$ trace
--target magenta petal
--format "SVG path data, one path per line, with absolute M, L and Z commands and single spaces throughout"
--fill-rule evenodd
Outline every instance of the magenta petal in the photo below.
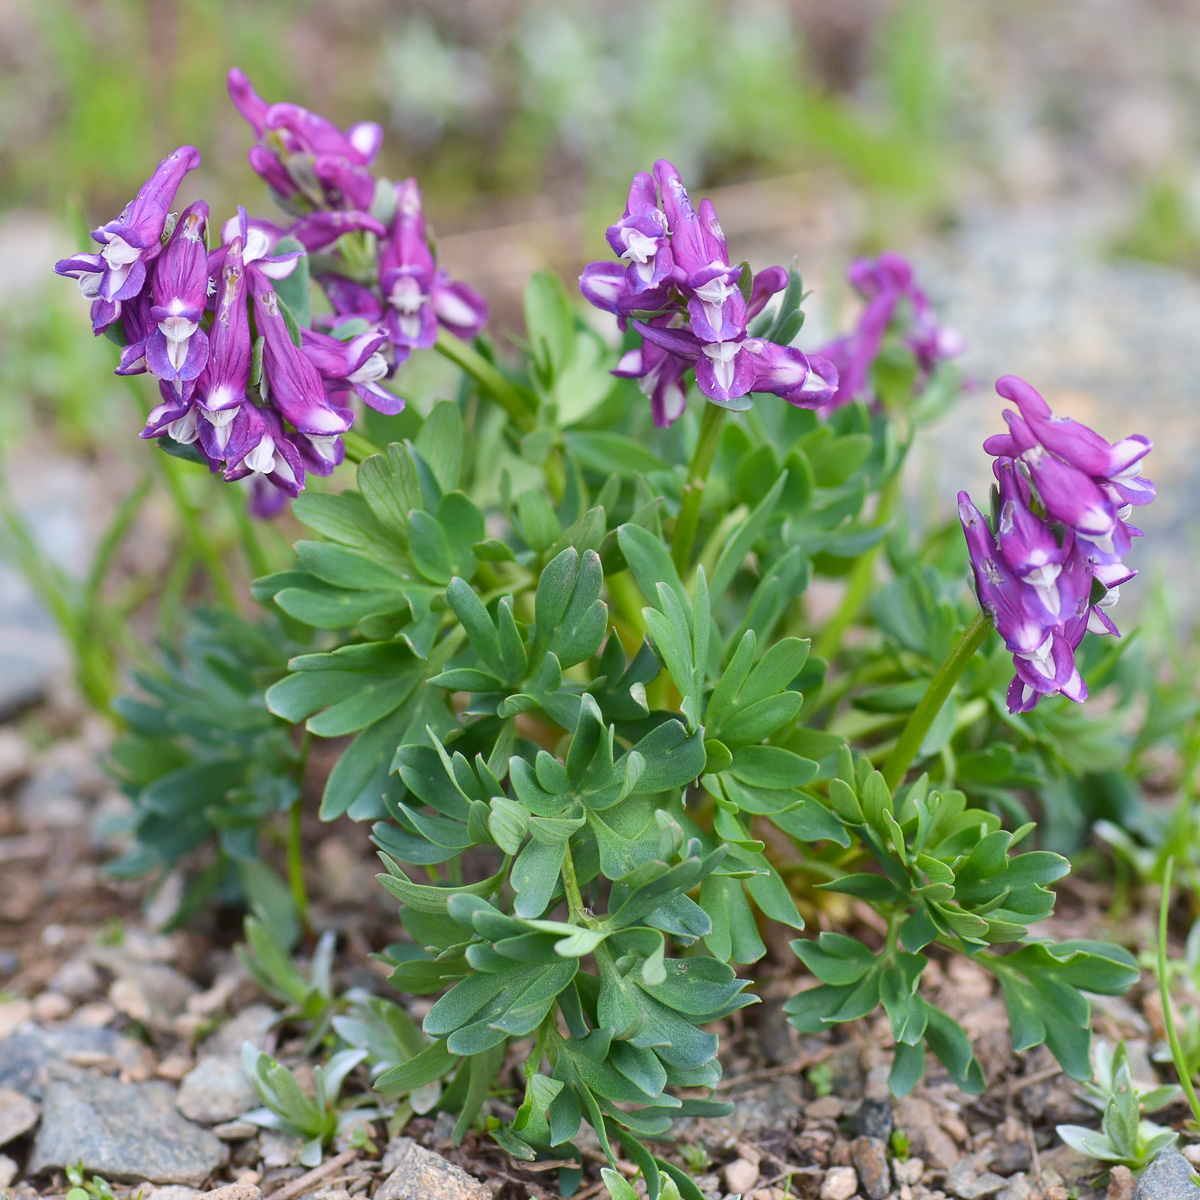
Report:
M 456 336 L 469 340 L 478 335 L 486 324 L 488 315 L 487 303 L 479 293 L 465 283 L 450 281 L 443 272 L 439 272 L 431 288 L 430 301 L 438 320 Z
M 626 269 L 617 262 L 592 262 L 585 267 L 579 278 L 579 288 L 584 297 L 596 307 L 614 314 L 618 314 L 618 301 L 626 290 Z

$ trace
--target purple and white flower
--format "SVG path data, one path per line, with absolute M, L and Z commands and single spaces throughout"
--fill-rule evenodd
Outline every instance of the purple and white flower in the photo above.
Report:
M 93 331 L 100 333 L 121 316 L 121 304 L 139 295 L 146 285 L 148 266 L 159 254 L 170 208 L 183 177 L 200 163 L 200 154 L 194 146 L 183 146 L 165 158 L 118 217 L 93 231 L 91 237 L 103 247 L 97 255 L 81 254 L 59 261 L 54 268 L 57 273 L 76 279 L 83 295 L 92 302 Z
M 208 259 L 205 235 L 209 207 L 202 201 L 197 201 L 183 212 L 155 267 L 151 291 L 153 303 L 149 311 L 156 326 L 147 337 L 144 351 L 147 368 L 162 380 L 172 383 L 197 379 L 207 362 L 208 336 L 199 326 L 208 302 Z

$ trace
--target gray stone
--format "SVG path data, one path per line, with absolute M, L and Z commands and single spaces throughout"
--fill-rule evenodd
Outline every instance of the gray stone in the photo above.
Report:
M 861 1190 L 872 1200 L 884 1200 L 891 1188 L 891 1180 L 885 1143 L 878 1138 L 872 1137 L 859 1137 L 851 1143 L 850 1150 L 852 1163 L 857 1173 Z
M 44 1091 L 46 1070 L 52 1063 L 66 1061 L 75 1056 L 102 1056 L 110 1058 L 122 1069 L 137 1070 L 144 1066 L 147 1048 L 110 1028 L 67 1025 L 48 1028 L 28 1023 L 9 1036 L 0 1040 L 0 1088 L 8 1088 L 18 1091 L 35 1100 L 41 1100 Z
M 946 1173 L 943 1189 L 962 1200 L 980 1200 L 1004 1189 L 1007 1181 L 1002 1177 L 990 1171 L 979 1172 L 974 1159 L 964 1158 L 955 1163 Z
M 38 1120 L 39 1110 L 37 1105 L 20 1092 L 7 1089 L 0 1089 L 0 1146 L 4 1146 L 33 1129 Z
M 16 1177 L 19 1170 L 18 1164 L 11 1158 L 3 1154 L 0 1154 L 0 1189 L 7 1188 Z
M 240 1057 L 226 1056 L 205 1057 L 183 1078 L 176 1100 L 177 1107 L 184 1116 L 201 1124 L 214 1125 L 237 1120 L 247 1111 L 259 1104 L 256 1092 L 244 1074 Z
M 1006 1187 L 996 1194 L 995 1200 L 1041 1200 L 1042 1191 L 1031 1182 L 1025 1173 L 1020 1172 L 1010 1177 L 1007 1181 Z
M 263 1004 L 252 1004 L 219 1026 L 201 1045 L 201 1054 L 208 1056 L 240 1056 L 242 1042 L 249 1041 L 260 1049 L 267 1050 L 271 1039 L 270 1028 L 277 1015 L 275 1011 Z
M 245 1141 L 257 1134 L 259 1127 L 250 1122 L 235 1120 L 221 1123 L 213 1126 L 211 1132 L 224 1141 Z
M 1133 1200 L 1200 1200 L 1200 1187 L 1192 1180 L 1193 1168 L 1177 1149 L 1171 1147 L 1161 1151 L 1144 1171 L 1135 1188 Z
M 109 1001 L 121 1012 L 149 1028 L 161 1032 L 172 1032 L 174 1019 L 184 1011 L 188 1000 L 200 990 L 197 985 L 172 967 L 159 963 L 141 963 L 127 965 L 109 989 Z
M 100 992 L 102 985 L 101 977 L 96 967 L 87 958 L 76 957 L 63 964 L 50 980 L 48 988 L 78 1002 L 93 998 Z
M 862 1137 L 879 1139 L 885 1141 L 889 1138 L 893 1128 L 893 1118 L 890 1103 L 884 1100 L 864 1099 L 853 1115 L 853 1120 L 856 1131 Z
M 493 1200 L 490 1188 L 441 1156 L 418 1145 L 410 1139 L 400 1139 L 397 1145 L 398 1163 L 376 1194 L 374 1200 Z
M 954 1142 L 938 1123 L 932 1106 L 926 1100 L 910 1095 L 897 1100 L 894 1111 L 896 1126 L 908 1137 L 913 1153 L 919 1156 L 934 1169 L 947 1170 L 959 1159 L 959 1151 Z
M 43 1106 L 43 1117 L 28 1167 L 30 1175 L 80 1162 L 85 1170 L 112 1180 L 143 1180 L 160 1184 L 175 1183 L 198 1187 L 227 1159 L 225 1143 L 181 1116 L 174 1106 L 174 1089 L 163 1083 L 128 1084 L 80 1071 L 57 1069 L 47 1085 Z

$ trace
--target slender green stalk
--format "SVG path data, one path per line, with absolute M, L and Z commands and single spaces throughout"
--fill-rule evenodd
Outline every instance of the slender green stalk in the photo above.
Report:
M 189 497 L 180 470 L 182 465 L 179 459 L 162 452 L 157 458 L 164 478 L 189 541 L 196 551 L 204 565 L 214 588 L 223 605 L 234 611 L 239 609 L 237 593 L 225 561 L 207 534 Z
M 586 910 L 576 872 L 570 846 L 568 841 L 565 851 L 562 870 L 565 894 L 568 904 L 571 917 L 589 926 L 593 924 L 592 920 L 587 916 Z
M 312 736 L 306 732 L 301 746 L 298 770 L 300 792 L 290 808 L 286 852 L 287 877 L 301 926 L 306 935 L 312 933 L 311 917 L 303 864 L 302 824 L 304 779 Z
M 840 647 L 844 633 L 852 625 L 874 588 L 876 564 L 884 544 L 882 539 L 858 558 L 851 572 L 846 592 L 837 611 L 821 632 L 814 648 L 815 654 L 829 661 Z M 877 517 L 877 526 L 884 526 L 889 522 L 898 489 L 899 475 L 897 472 L 881 489 Z
M 491 398 L 502 406 L 520 431 L 529 432 L 535 426 L 535 416 L 526 398 L 518 388 L 503 376 L 496 366 L 481 354 L 471 345 L 444 329 L 439 329 L 434 349 L 473 377 Z
M 351 430 L 342 435 L 347 460 L 356 464 L 373 455 L 384 452 L 376 445 L 363 435 Z
M 1164 871 L 1158 924 L 1157 971 L 1164 1024 L 1173 1061 L 1179 1081 L 1195 1119 L 1200 1124 L 1200 1106 L 1175 1025 L 1172 1011 L 1166 957 L 1167 933 L 1171 883 L 1174 861 L 1173 855 L 1167 859 Z
M 697 442 L 689 467 L 679 511 L 672 537 L 672 558 L 678 571 L 683 574 L 687 568 L 699 520 L 706 480 L 712 466 L 723 431 L 727 411 L 717 405 L 705 402 Z
M 918 752 L 939 712 L 965 668 L 993 628 L 991 619 L 980 612 L 964 631 L 932 679 L 925 693 L 907 721 L 896 744 L 883 765 L 882 774 L 889 788 L 893 789 L 902 781 Z
M 258 578 L 271 573 L 271 562 L 253 521 L 247 509 L 245 496 L 238 489 L 230 488 L 225 491 L 230 501 L 230 506 L 239 539 L 253 578 Z
M 183 468 L 182 460 L 164 452 L 155 457 L 190 544 L 207 570 L 213 587 L 223 604 L 235 612 L 238 608 L 237 591 L 234 586 L 224 559 L 208 536 L 187 493 L 181 472 Z M 145 395 L 132 377 L 124 376 L 124 381 L 144 418 L 149 410 Z

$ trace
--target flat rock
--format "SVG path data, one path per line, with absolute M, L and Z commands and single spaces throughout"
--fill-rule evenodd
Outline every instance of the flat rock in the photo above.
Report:
M 1173 1146 L 1161 1151 L 1144 1171 L 1138 1181 L 1133 1194 L 1133 1200 L 1200 1200 L 1200 1188 L 1192 1180 L 1193 1169 L 1185 1157 Z
M 0 1147 L 5 1145 L 33 1129 L 38 1120 L 40 1111 L 37 1105 L 20 1092 L 8 1089 L 0 1089 Z
M 821 1185 L 819 1195 L 820 1200 L 849 1200 L 856 1193 L 858 1181 L 854 1168 L 846 1166 L 839 1166 L 829 1169 Z
M 175 1101 L 178 1109 L 186 1117 L 201 1124 L 214 1125 L 235 1121 L 260 1103 L 255 1090 L 244 1074 L 240 1057 L 226 1056 L 203 1057 L 183 1079 Z
M 251 1004 L 222 1024 L 201 1044 L 200 1054 L 210 1056 L 240 1056 L 243 1041 L 249 1041 L 260 1049 L 267 1050 L 270 1039 L 270 1028 L 278 1014 L 265 1004 Z
M 410 1139 L 400 1139 L 396 1146 L 398 1153 L 398 1163 L 376 1194 L 374 1200 L 493 1200 L 490 1188 L 441 1156 L 418 1145 Z
M 897 1100 L 894 1111 L 895 1125 L 909 1138 L 913 1153 L 920 1156 L 926 1163 L 938 1170 L 948 1170 L 959 1158 L 959 1151 L 954 1142 L 938 1123 L 933 1107 L 925 1100 L 910 1095 Z
M 196 984 L 174 968 L 162 963 L 129 964 L 111 986 L 107 997 L 116 1009 L 151 1029 L 160 1032 L 171 1032 L 176 1017 L 183 1013 L 190 998 L 200 990 Z
M 245 1182 L 235 1182 L 235 1183 L 203 1193 L 201 1200 L 262 1200 L 262 1192 L 258 1186 Z
M 73 1058 L 105 1058 L 113 1060 L 119 1068 L 135 1072 L 144 1069 L 148 1052 L 145 1047 L 112 1029 L 67 1024 L 50 1028 L 27 1023 L 6 1038 L 0 1039 L 0 1087 L 18 1091 L 35 1100 L 41 1100 L 44 1091 L 46 1070 L 52 1063 L 68 1061 Z
M 955 1163 L 946 1173 L 944 1184 L 944 1190 L 963 1200 L 976 1200 L 993 1195 L 1006 1187 L 1007 1180 L 991 1171 L 979 1171 L 973 1159 L 964 1158 Z
M 893 1117 L 890 1103 L 886 1100 L 864 1099 L 853 1115 L 855 1129 L 861 1137 L 873 1138 L 885 1141 L 889 1138 L 893 1128 Z
M 174 1089 L 163 1083 L 126 1084 L 103 1076 L 57 1068 L 50 1079 L 44 1095 L 43 1116 L 27 1169 L 30 1175 L 80 1162 L 85 1170 L 109 1179 L 198 1186 L 226 1159 L 226 1147 L 218 1138 L 182 1117 L 174 1106 Z
M 193 1200 L 201 1194 L 198 1189 L 182 1185 L 167 1185 L 154 1189 L 143 1195 L 143 1200 Z
M 856 1171 L 861 1189 L 870 1200 L 884 1200 L 891 1188 L 891 1180 L 885 1144 L 881 1139 L 874 1137 L 858 1137 L 850 1145 L 851 1161 Z

